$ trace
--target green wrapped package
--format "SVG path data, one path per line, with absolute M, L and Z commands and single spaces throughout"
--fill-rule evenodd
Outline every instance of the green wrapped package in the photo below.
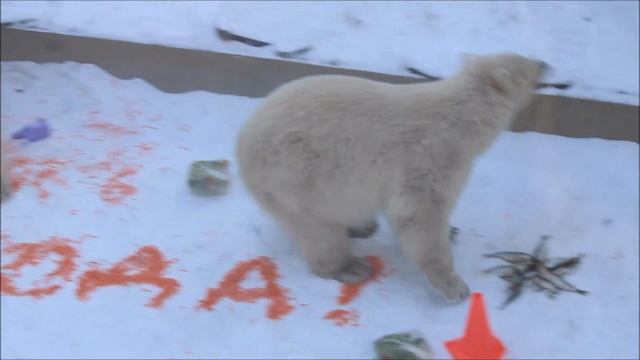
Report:
M 228 168 L 229 160 L 213 160 L 211 161 L 196 161 L 192 163 L 189 174 L 188 183 L 193 193 L 203 196 L 212 196 L 225 194 L 228 188 L 229 183 Z
M 408 332 L 404 332 L 387 335 L 377 340 L 374 345 L 378 359 L 384 360 L 399 359 L 406 359 L 419 360 L 423 359 L 427 360 L 432 358 L 429 346 L 424 338 L 417 331 L 412 331 Z

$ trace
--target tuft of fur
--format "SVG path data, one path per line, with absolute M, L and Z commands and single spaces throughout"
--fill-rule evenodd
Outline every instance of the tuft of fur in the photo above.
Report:
M 470 290 L 454 269 L 449 240 L 449 217 L 469 175 L 474 158 L 488 148 L 501 131 L 507 128 L 517 112 L 530 100 L 544 68 L 544 63 L 513 54 L 476 57 L 468 61 L 460 73 L 446 80 L 410 85 L 396 85 L 347 76 L 312 76 L 285 84 L 270 94 L 245 124 L 237 140 L 237 154 L 241 176 L 249 190 L 262 207 L 290 231 L 312 272 L 324 278 L 333 278 L 345 282 L 358 282 L 369 276 L 370 268 L 362 260 L 352 255 L 348 229 L 367 228 L 380 212 L 387 217 L 406 255 L 425 272 L 432 285 L 451 301 L 460 301 L 468 296 Z

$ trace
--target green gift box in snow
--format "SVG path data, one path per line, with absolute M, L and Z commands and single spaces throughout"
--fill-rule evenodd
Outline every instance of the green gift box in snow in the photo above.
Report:
M 229 160 L 213 160 L 211 161 L 196 161 L 192 163 L 189 174 L 188 183 L 193 193 L 203 196 L 209 196 L 222 195 L 227 192 L 229 183 L 228 168 Z
M 416 331 L 412 331 L 408 332 L 404 332 L 387 335 L 377 340 L 374 345 L 378 359 L 385 360 L 400 359 L 423 360 L 431 359 L 431 352 L 429 346 L 424 338 Z

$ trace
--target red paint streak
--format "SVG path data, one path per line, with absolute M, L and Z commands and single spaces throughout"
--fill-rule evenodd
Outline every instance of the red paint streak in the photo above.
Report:
M 219 284 L 217 288 L 209 288 L 204 299 L 200 301 L 198 308 L 212 311 L 214 307 L 221 299 L 226 298 L 239 302 L 253 303 L 260 299 L 269 299 L 270 303 L 267 308 L 266 317 L 272 320 L 279 320 L 294 310 L 294 307 L 289 303 L 289 299 L 287 295 L 288 291 L 277 283 L 279 276 L 277 266 L 270 258 L 262 256 L 247 261 L 239 262 L 224 278 Z M 240 287 L 241 282 L 245 280 L 251 271 L 258 271 L 266 284 L 264 288 L 253 288 L 247 289 Z
M 357 310 L 350 310 L 338 309 L 330 312 L 325 315 L 324 319 L 331 320 L 335 325 L 340 326 L 345 326 L 347 325 L 358 326 L 359 314 Z
M 88 173 L 94 171 L 111 171 L 113 167 L 112 161 L 104 160 L 94 164 L 78 166 L 78 170 L 83 173 Z M 88 176 L 91 178 L 96 178 L 96 176 Z
M 151 152 L 155 149 L 155 145 L 146 143 L 142 143 L 135 146 L 144 154 L 147 154 Z
M 2 249 L 2 253 L 6 255 L 16 254 L 16 258 L 12 262 L 1 267 L 2 270 L 12 270 L 11 274 L 7 273 L 3 271 L 0 275 L 0 293 L 8 295 L 21 296 L 30 296 L 36 298 L 51 295 L 58 291 L 63 287 L 59 284 L 39 287 L 34 287 L 24 290 L 19 289 L 13 281 L 21 275 L 20 269 L 28 265 L 35 266 L 39 265 L 49 254 L 57 254 L 61 259 L 56 261 L 57 265 L 56 269 L 48 273 L 44 277 L 44 283 L 48 284 L 53 282 L 55 278 L 60 278 L 66 281 L 71 281 L 71 276 L 76 268 L 75 258 L 78 257 L 77 250 L 70 245 L 71 240 L 54 236 L 43 242 L 31 243 L 15 243 L 9 244 Z
M 346 284 L 342 285 L 340 297 L 339 295 L 338 299 L 338 304 L 345 305 L 354 300 L 360 293 L 365 286 L 369 283 L 373 281 L 377 281 L 383 274 L 384 264 L 380 258 L 376 256 L 367 256 L 365 259 L 369 262 L 373 269 L 371 276 L 366 280 L 360 283 L 356 284 Z
M 140 132 L 136 130 L 131 129 L 108 122 L 104 121 L 97 121 L 87 125 L 85 127 L 101 130 L 112 135 L 140 134 Z
M 133 185 L 123 182 L 122 178 L 136 174 L 137 170 L 131 166 L 126 166 L 108 179 L 106 183 L 101 186 L 101 198 L 105 201 L 112 204 L 121 204 L 125 198 L 135 195 L 139 190 Z
M 28 157 L 20 156 L 15 158 L 12 163 L 10 172 L 12 187 L 16 191 L 29 184 L 38 190 L 38 198 L 42 201 L 46 201 L 50 195 L 50 191 L 44 187 L 45 182 L 52 182 L 61 185 L 66 185 L 65 181 L 59 176 L 62 166 L 66 164 L 66 161 L 55 159 L 48 159 L 38 160 Z
M 11 178 L 11 186 L 15 191 L 19 190 L 23 185 L 29 181 L 29 177 L 32 172 L 30 165 L 34 163 L 33 159 L 26 157 L 18 157 L 13 160 L 10 172 Z
M 62 165 L 66 164 L 66 161 L 55 159 L 43 159 L 41 162 L 41 164 L 45 165 L 49 165 L 53 166 L 58 165 Z
M 345 305 L 353 301 L 361 292 L 364 287 L 371 282 L 379 280 L 383 276 L 384 264 L 380 258 L 376 256 L 368 256 L 364 258 L 372 267 L 372 273 L 369 278 L 357 284 L 344 284 L 342 285 L 340 294 L 337 300 L 338 304 Z M 359 313 L 355 310 L 336 309 L 327 313 L 323 319 L 333 320 L 334 324 L 340 326 L 351 325 L 358 326 Z
M 78 170 L 86 174 L 89 179 L 94 179 L 103 178 L 96 175 L 95 172 L 107 172 L 109 175 L 100 187 L 100 198 L 110 204 L 122 204 L 125 198 L 135 195 L 138 191 L 137 187 L 124 181 L 124 177 L 129 177 L 137 173 L 138 168 L 130 165 L 123 164 L 122 158 L 126 155 L 122 149 L 113 150 L 108 153 L 107 160 L 103 160 L 89 165 L 78 166 Z M 141 144 L 137 146 L 143 151 L 151 151 L 154 145 L 148 144 Z
M 172 278 L 164 277 L 163 273 L 171 262 L 165 260 L 163 255 L 155 246 L 145 246 L 132 255 L 126 258 L 108 270 L 100 269 L 94 269 L 86 271 L 80 278 L 76 291 L 76 295 L 80 300 L 84 301 L 88 300 L 90 293 L 101 287 L 111 286 L 152 285 L 160 289 L 162 291 L 150 300 L 151 301 L 145 305 L 156 308 L 161 307 L 164 301 L 171 296 L 176 294 L 180 288 L 179 282 Z
M 48 199 L 49 195 L 49 191 L 43 188 L 44 181 L 49 180 L 55 182 L 59 184 L 64 184 L 64 181 L 57 176 L 58 172 L 53 169 L 49 168 L 40 171 L 37 173 L 35 178 L 32 183 L 38 190 L 38 197 L 42 200 Z

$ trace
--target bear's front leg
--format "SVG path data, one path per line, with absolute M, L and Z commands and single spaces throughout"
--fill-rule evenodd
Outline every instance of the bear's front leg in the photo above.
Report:
M 442 293 L 449 302 L 459 302 L 467 298 L 470 291 L 467 285 L 454 270 L 450 241 L 448 220 L 449 212 L 444 201 L 439 201 L 431 196 L 420 196 L 416 194 L 405 194 L 392 199 L 388 211 L 389 220 L 392 225 L 406 255 L 424 271 L 432 285 Z

